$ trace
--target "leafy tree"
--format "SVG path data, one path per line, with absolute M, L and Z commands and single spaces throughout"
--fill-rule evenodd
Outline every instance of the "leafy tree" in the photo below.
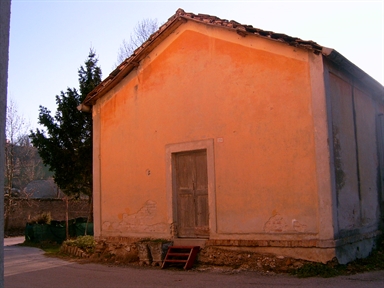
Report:
M 92 194 L 92 117 L 91 113 L 79 112 L 76 108 L 85 99 L 86 95 L 96 87 L 101 81 L 101 69 L 97 64 L 98 60 L 93 49 L 91 49 L 83 67 L 82 65 L 78 71 L 79 81 L 79 92 L 74 88 L 69 88 L 56 97 L 57 111 L 53 117 L 50 112 L 46 107 L 40 106 L 39 110 L 39 124 L 45 127 L 45 130 L 36 129 L 35 133 L 32 130 L 30 136 L 33 145 L 37 148 L 40 155 L 46 165 L 50 167 L 55 182 L 58 186 L 66 195 L 71 196 L 78 197 L 82 194 L 88 195 L 91 200 Z
M 130 40 L 128 41 L 124 40 L 119 49 L 117 60 L 119 64 L 132 55 L 134 51 L 146 41 L 152 34 L 158 30 L 159 26 L 157 19 L 144 19 L 138 22 L 134 28 L 132 33 L 130 35 Z

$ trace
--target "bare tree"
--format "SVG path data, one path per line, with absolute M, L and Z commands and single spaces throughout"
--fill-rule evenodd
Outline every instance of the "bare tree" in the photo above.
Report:
M 7 230 L 8 229 L 9 219 L 13 204 L 13 187 L 14 179 L 18 172 L 19 161 L 17 160 L 16 153 L 17 148 L 23 140 L 23 136 L 27 134 L 29 128 L 27 123 L 25 119 L 17 113 L 17 107 L 15 102 L 11 99 L 10 99 L 7 106 L 6 113 L 5 134 L 6 142 L 4 146 L 5 151 L 4 152 L 5 159 L 4 180 L 4 193 L 5 198 L 4 201 L 4 229 Z
M 5 165 L 4 170 L 4 194 L 5 198 L 4 205 L 4 227 L 7 231 L 9 219 L 14 204 L 13 197 L 28 197 L 24 190 L 28 183 L 34 180 L 39 179 L 46 178 L 49 174 L 46 170 L 36 148 L 32 145 L 28 136 L 30 125 L 28 121 L 23 116 L 18 113 L 16 104 L 11 98 L 7 104 L 5 132 L 6 142 L 4 146 Z
M 28 135 L 30 124 L 23 116 L 18 113 L 16 103 L 10 98 L 7 108 L 6 125 L 5 162 L 5 194 L 12 197 L 12 190 L 16 189 L 21 192 L 27 184 L 32 181 L 38 179 L 46 178 L 47 174 L 44 170 L 44 166 L 36 148 L 32 145 Z
M 152 34 L 158 30 L 159 26 L 157 19 L 144 19 L 138 22 L 134 28 L 132 34 L 131 32 L 129 41 L 124 40 L 119 49 L 118 54 L 117 61 L 118 61 L 117 65 L 122 62 L 127 58 L 131 56 L 136 49 L 141 46 L 141 44 L 145 42 Z
M 49 173 L 46 170 L 49 168 L 44 169 L 44 165 L 36 147 L 32 145 L 28 136 L 29 135 L 24 135 L 21 140 L 20 145 L 15 147 L 15 157 L 17 162 L 15 166 L 16 174 L 14 175 L 14 179 L 13 183 L 14 187 L 19 189 L 24 192 L 26 186 L 32 181 L 42 179 L 46 179 Z
M 29 124 L 24 117 L 18 114 L 17 107 L 16 103 L 10 98 L 7 108 L 6 122 L 5 133 L 6 138 L 5 149 L 5 195 L 11 196 L 14 180 L 15 176 L 19 174 L 20 160 L 16 157 L 17 147 L 21 147 L 25 140 L 25 136 L 28 135 Z

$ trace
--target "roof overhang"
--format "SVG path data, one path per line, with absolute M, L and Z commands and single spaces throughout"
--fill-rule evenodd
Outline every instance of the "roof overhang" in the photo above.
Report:
M 144 58 L 167 37 L 173 32 L 182 24 L 188 21 L 192 21 L 231 30 L 244 37 L 248 35 L 254 35 L 287 44 L 288 45 L 311 51 L 317 55 L 322 54 L 325 58 L 334 63 L 358 79 L 364 82 L 375 91 L 382 94 L 384 87 L 378 82 L 339 53 L 336 50 L 324 47 L 312 41 L 308 41 L 298 38 L 275 32 L 262 30 L 249 25 L 244 25 L 232 20 L 221 19 L 217 17 L 204 14 L 198 14 L 188 13 L 179 8 L 174 15 L 153 34 L 138 48 L 134 52 L 130 57 L 125 60 L 105 79 L 87 95 L 80 108 L 87 109 L 95 104 L 97 100 L 103 96 L 116 85 L 133 70 L 139 66 L 140 61 Z
M 362 83 L 365 83 L 365 85 L 369 89 L 375 94 L 379 96 L 380 100 L 383 101 L 384 99 L 384 86 L 382 85 L 361 69 L 350 61 L 345 57 L 334 49 L 323 47 L 322 52 L 323 56 L 337 66 L 342 70 L 352 75 L 354 78 Z

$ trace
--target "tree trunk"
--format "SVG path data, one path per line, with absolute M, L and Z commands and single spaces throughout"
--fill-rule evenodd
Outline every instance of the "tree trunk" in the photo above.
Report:
M 68 241 L 69 237 L 69 220 L 68 211 L 69 209 L 68 198 L 66 195 L 65 199 L 66 203 L 66 238 Z

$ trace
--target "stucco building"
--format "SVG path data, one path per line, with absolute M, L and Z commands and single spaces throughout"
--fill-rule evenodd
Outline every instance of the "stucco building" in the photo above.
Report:
M 207 15 L 187 13 L 180 9 L 164 25 L 89 94 L 82 105 L 83 110 L 92 109 L 94 130 L 94 226 L 95 237 L 166 238 L 179 243 L 195 242 L 203 246 L 234 247 L 260 252 L 325 262 L 336 256 L 341 263 L 369 255 L 378 234 L 381 221 L 383 158 L 383 86 L 377 82 L 336 51 L 315 43 Z

